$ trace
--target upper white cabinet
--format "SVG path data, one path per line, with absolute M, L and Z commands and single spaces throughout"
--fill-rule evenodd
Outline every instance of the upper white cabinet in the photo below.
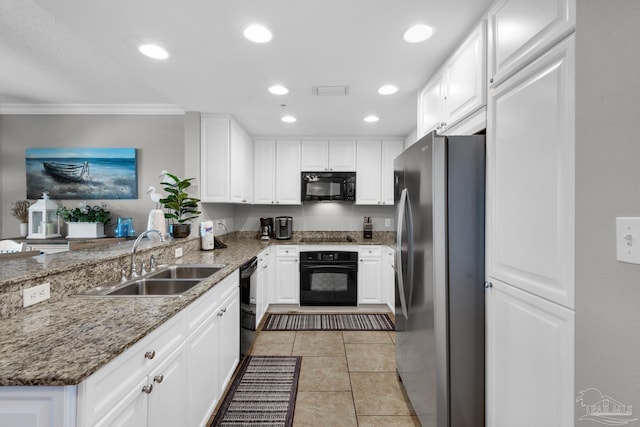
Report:
M 487 147 L 487 275 L 569 308 L 574 308 L 575 148 L 574 91 L 575 67 L 574 40 L 571 36 L 497 87 L 489 91 Z
M 293 140 L 255 139 L 254 144 L 254 189 L 253 204 L 301 204 L 301 197 L 300 140 Z
M 252 183 L 251 170 L 248 166 L 252 164 L 252 157 L 251 140 L 245 131 L 231 117 L 211 114 L 201 114 L 201 201 L 206 202 L 218 202 L 251 203 L 251 187 Z
M 482 107 L 486 104 L 486 24 L 484 19 L 427 83 L 418 96 L 418 139 L 435 129 L 442 133 Z
M 356 191 L 356 204 L 367 205 L 394 205 L 393 182 L 393 163 L 395 158 L 402 152 L 403 146 L 403 141 L 399 140 L 358 140 L 357 144 Z
M 356 167 L 356 140 L 301 140 L 301 171 L 354 171 Z
M 495 3 L 488 13 L 489 27 L 488 35 L 489 55 L 489 75 L 491 85 L 497 85 L 506 78 L 567 34 L 575 27 L 575 0 L 540 0 L 533 2 L 529 0 L 500 0 Z
M 486 418 L 488 427 L 537 426 L 573 426 L 575 421 L 573 411 L 575 402 L 574 383 L 574 312 L 544 299 L 494 280 L 486 293 L 486 346 L 487 358 L 486 385 L 487 395 Z M 541 410 L 531 410 L 535 407 Z

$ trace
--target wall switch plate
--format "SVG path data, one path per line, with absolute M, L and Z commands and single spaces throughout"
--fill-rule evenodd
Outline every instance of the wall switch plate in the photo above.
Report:
M 618 261 L 629 263 L 640 264 L 640 218 L 630 217 L 618 217 L 616 220 L 616 253 Z
M 46 283 L 23 290 L 23 307 L 27 307 L 46 300 L 50 299 L 50 283 L 46 281 Z
M 183 249 L 180 247 L 175 249 L 175 258 L 178 258 L 183 256 Z
M 389 218 L 385 218 L 385 227 L 391 227 L 391 219 Z

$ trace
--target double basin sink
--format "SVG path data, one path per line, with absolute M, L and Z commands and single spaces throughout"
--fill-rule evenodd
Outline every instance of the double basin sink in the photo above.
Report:
M 94 288 L 79 294 L 79 296 L 97 296 L 106 297 L 129 296 L 180 296 L 182 294 L 225 267 L 225 265 L 219 264 L 182 264 L 180 265 L 160 266 L 155 270 L 146 274 L 143 276 L 120 283 Z

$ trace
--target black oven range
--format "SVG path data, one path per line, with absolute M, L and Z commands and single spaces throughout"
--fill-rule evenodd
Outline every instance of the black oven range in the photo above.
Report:
M 357 306 L 357 287 L 358 253 L 346 251 L 301 251 L 300 256 L 300 306 Z

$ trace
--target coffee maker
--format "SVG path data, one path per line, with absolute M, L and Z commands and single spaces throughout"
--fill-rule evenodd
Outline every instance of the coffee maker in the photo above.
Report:
M 275 231 L 276 239 L 282 240 L 285 239 L 292 239 L 292 233 L 293 225 L 292 227 L 293 218 L 289 216 L 281 216 L 275 218 Z
M 261 237 L 259 238 L 262 240 L 269 240 L 272 236 L 273 238 L 273 218 L 260 218 Z

